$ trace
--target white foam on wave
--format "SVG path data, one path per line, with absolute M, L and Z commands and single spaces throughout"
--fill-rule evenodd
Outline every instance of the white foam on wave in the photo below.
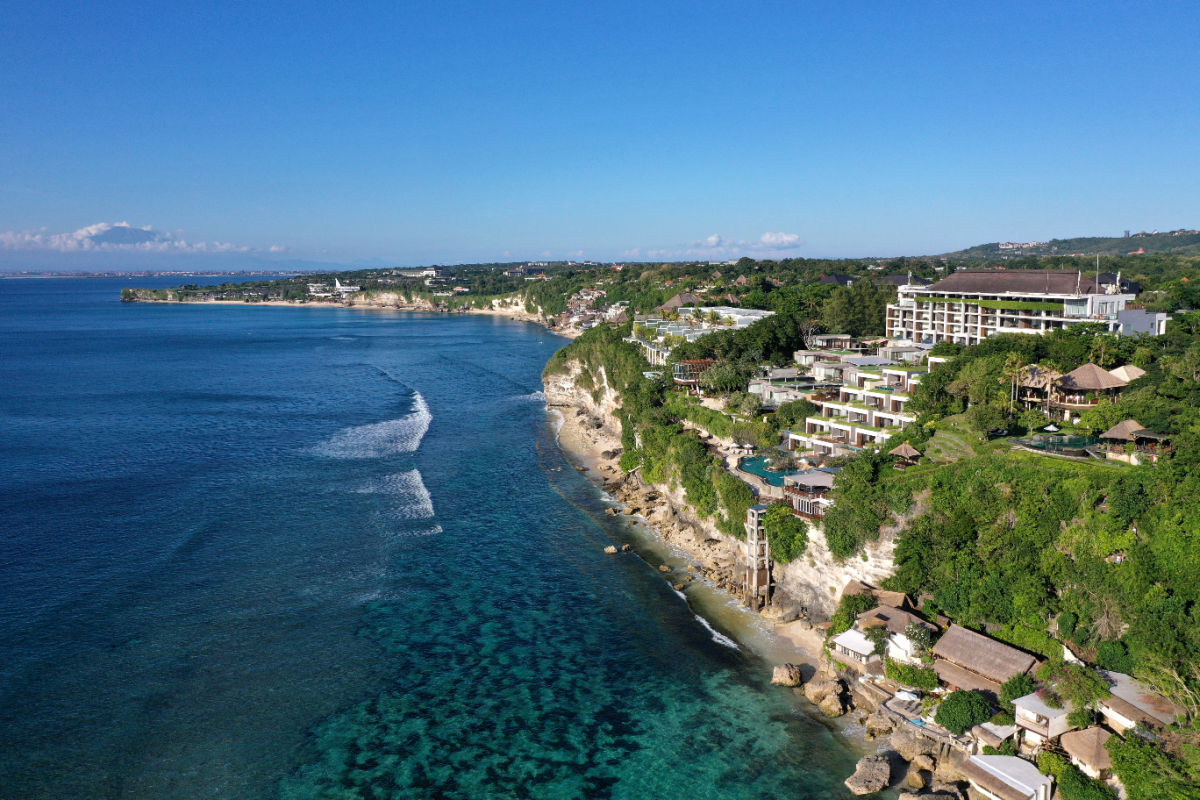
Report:
M 565 415 L 557 409 L 548 409 L 554 421 L 553 425 L 554 437 L 556 445 L 560 443 L 560 435 L 565 423 Z
M 514 396 L 507 399 L 513 402 L 524 402 L 545 403 L 547 399 L 543 391 L 536 391 L 529 394 Z
M 713 641 L 735 650 L 740 650 L 739 646 L 730 638 L 719 632 L 704 618 L 699 615 L 694 615 L 695 619 L 701 623 L 710 633 Z
M 422 395 L 418 391 L 415 395 L 414 410 L 398 419 L 344 429 L 313 448 L 312 452 L 316 455 L 329 458 L 348 459 L 380 458 L 417 450 L 432 420 L 432 415 Z
M 389 516 L 402 519 L 430 519 L 436 516 L 431 496 L 423 481 L 421 473 L 416 469 L 406 471 L 386 476 L 376 482 L 367 485 L 359 489 L 358 493 L 385 494 L 395 498 L 401 503 L 390 511 Z

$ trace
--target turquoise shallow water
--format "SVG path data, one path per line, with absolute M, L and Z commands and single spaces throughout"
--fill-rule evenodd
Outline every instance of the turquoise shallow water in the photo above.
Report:
M 533 326 L 480 317 L 432 317 L 343 310 L 120 305 L 118 280 L 0 281 L 0 435 L 0 580 L 0 798 L 637 797 L 842 797 L 854 758 L 827 729 L 807 717 L 790 691 L 766 686 L 768 668 L 748 652 L 720 643 L 654 569 L 636 558 L 604 556 L 603 546 L 629 538 L 623 523 L 604 516 L 601 495 L 563 461 L 539 391 L 541 367 L 563 341 Z

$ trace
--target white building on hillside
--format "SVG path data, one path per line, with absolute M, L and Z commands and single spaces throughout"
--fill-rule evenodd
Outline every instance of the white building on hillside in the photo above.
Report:
M 1120 316 L 1135 295 L 1119 293 L 1119 282 L 1105 285 L 1077 270 L 989 270 L 963 269 L 929 286 L 909 285 L 898 287 L 897 301 L 886 306 L 886 333 L 889 338 L 927 344 L 944 341 L 972 345 L 994 335 L 1005 333 L 1041 334 L 1085 322 L 1100 323 L 1110 332 L 1120 333 L 1124 327 Z M 1158 317 L 1145 324 L 1157 330 Z

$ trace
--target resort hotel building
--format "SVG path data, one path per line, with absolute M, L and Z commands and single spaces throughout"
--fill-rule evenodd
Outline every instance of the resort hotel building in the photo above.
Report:
M 690 307 L 674 305 L 669 302 L 660 307 L 660 313 L 635 316 L 633 333 L 627 340 L 640 346 L 648 362 L 653 366 L 665 365 L 674 346 L 671 342 L 680 340 L 693 341 L 702 336 L 720 330 L 740 330 L 762 319 L 772 316 L 774 312 L 762 310 L 717 306 Z M 674 319 L 668 319 L 664 312 L 674 312 Z
M 1100 323 L 1110 332 L 1118 334 L 1145 333 L 1156 336 L 1164 333 L 1168 315 L 1126 308 L 1136 295 L 1122 293 L 1120 275 L 1091 276 L 1076 270 L 996 270 L 963 269 L 927 287 L 911 283 L 898 287 L 897 301 L 886 306 L 886 333 L 889 339 L 931 344 L 945 341 L 971 346 L 993 335 L 1009 333 L 1041 334 L 1085 322 Z
M 788 431 L 785 445 L 789 450 L 810 451 L 819 456 L 841 456 L 883 445 L 889 438 L 915 419 L 915 415 L 905 411 L 912 390 L 927 371 L 927 367 L 900 365 L 888 359 L 869 357 L 844 357 L 840 363 L 842 385 L 814 395 L 809 399 L 820 408 L 819 415 L 807 417 L 804 421 L 804 432 Z

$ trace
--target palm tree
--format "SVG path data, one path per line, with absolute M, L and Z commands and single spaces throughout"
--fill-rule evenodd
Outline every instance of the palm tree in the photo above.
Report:
M 1020 355 L 1014 352 L 1010 352 L 1006 358 L 1003 369 L 1004 375 L 1008 376 L 1010 380 L 1010 401 L 1009 416 L 1012 416 L 1018 389 L 1019 381 L 1023 369 L 1025 365 Z

